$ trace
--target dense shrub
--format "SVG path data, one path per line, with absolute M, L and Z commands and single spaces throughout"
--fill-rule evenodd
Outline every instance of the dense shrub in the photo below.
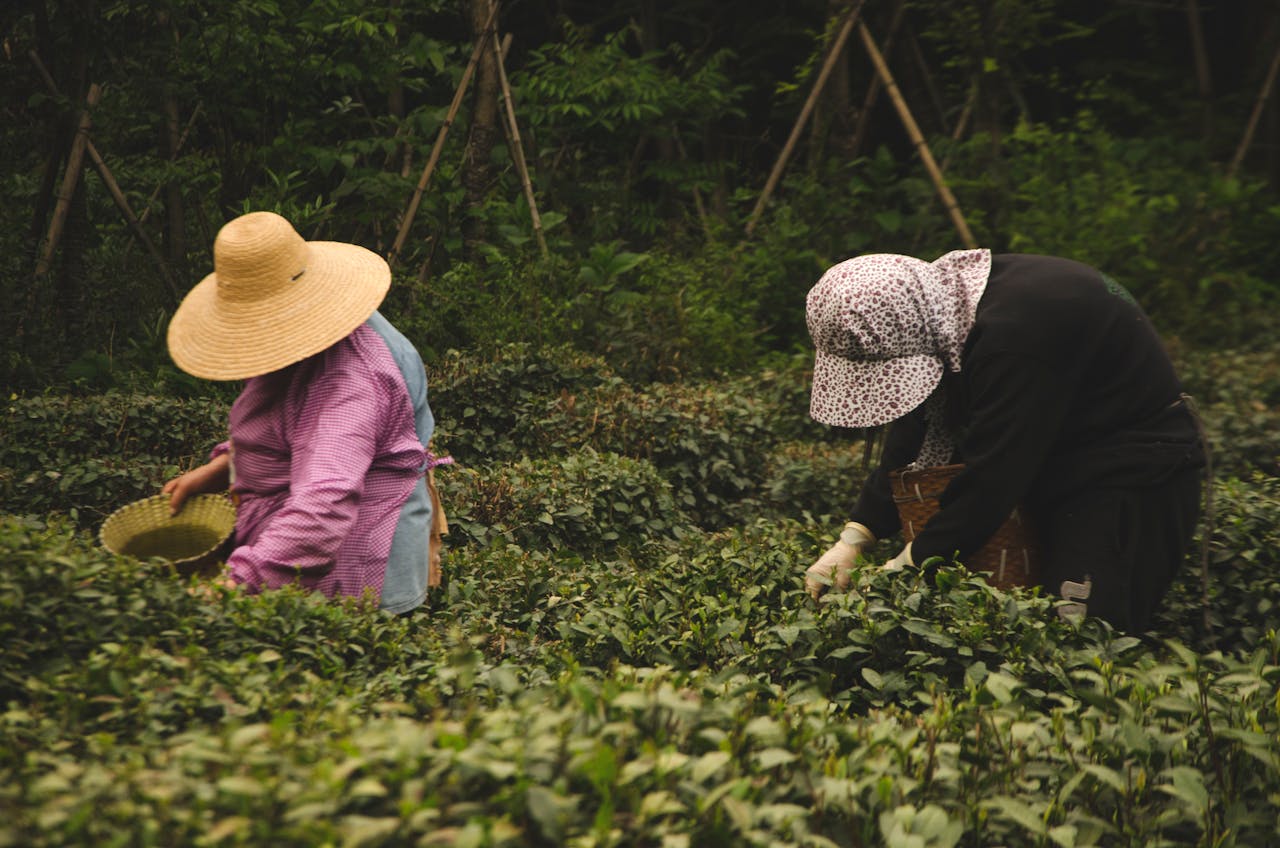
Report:
M 397 619 L 283 590 L 260 597 L 205 597 L 133 560 L 106 557 L 55 527 L 0 520 L 1 616 L 0 844 L 193 844 L 210 839 L 284 845 L 467 842 L 508 845 L 618 843 L 806 845 L 993 844 L 1265 844 L 1275 836 L 1280 645 L 1272 634 L 1239 659 L 1063 624 L 1037 598 L 1000 593 L 949 568 L 935 580 L 868 571 L 855 592 L 815 607 L 803 593 L 794 567 L 817 543 L 799 525 L 758 525 L 742 533 L 687 537 L 638 561 L 633 575 L 597 562 L 503 549 L 452 562 L 448 606 Z M 621 650 L 643 661 L 666 656 L 667 666 L 626 664 Z
M 567 441 L 651 461 L 671 483 L 678 503 L 702 527 L 723 526 L 730 518 L 733 503 L 756 494 L 764 478 L 765 457 L 774 440 L 769 429 L 772 412 L 748 395 L 734 393 L 717 384 L 669 385 L 652 383 L 644 392 L 616 383 L 564 411 Z
M 0 424 L 0 510 L 15 513 L 75 512 L 85 525 L 97 524 L 109 511 L 132 500 L 155 493 L 162 483 L 183 469 L 204 461 L 209 449 L 226 436 L 226 408 L 222 402 L 209 399 L 176 400 L 151 396 L 109 392 L 103 395 L 50 397 L 19 397 L 8 400 Z
M 109 453 L 117 458 L 144 455 L 178 458 L 203 455 L 226 435 L 227 404 L 208 399 L 178 400 L 158 396 L 109 392 L 101 395 L 12 397 L 6 401 L 0 427 L 0 465 L 25 470 L 56 468 L 60 456 L 87 457 Z
M 1256 351 L 1242 350 L 1182 352 L 1179 358 L 1181 375 L 1188 392 L 1195 398 L 1211 442 L 1215 472 L 1220 476 L 1248 476 L 1256 470 L 1271 476 L 1280 476 L 1280 443 L 1275 435 L 1280 431 L 1280 348 L 1273 344 Z
M 420 612 L 397 618 L 289 589 L 255 597 L 199 589 L 154 564 L 105 554 L 75 523 L 28 515 L 78 510 L 80 527 L 202 453 L 224 425 L 218 404 L 110 394 L 64 401 L 11 400 L 0 485 L 15 516 L 0 519 L 0 845 L 259 843 L 590 844 L 928 845 L 1269 844 L 1280 823 L 1274 788 L 1280 780 L 1280 606 L 1273 603 L 1280 495 L 1274 475 L 1218 479 L 1206 629 L 1199 571 L 1190 559 L 1150 633 L 1119 635 L 1095 620 L 1069 625 L 1038 591 L 1000 591 L 958 566 L 882 572 L 875 550 L 849 590 L 814 602 L 803 589 L 802 571 L 830 542 L 862 475 L 865 443 L 808 422 L 801 357 L 751 379 L 632 386 L 592 355 L 515 346 L 479 358 L 452 354 L 433 366 L 432 401 L 442 422 L 440 450 L 461 460 L 437 473 L 451 522 L 443 583 Z M 1275 401 L 1270 359 L 1258 352 L 1215 379 L 1216 355 L 1184 368 L 1220 438 L 1225 410 Z M 1266 424 L 1245 418 L 1227 470 L 1265 467 Z M 47 430 L 61 432 L 59 448 L 36 437 Z M 38 470 L 46 460 L 63 463 L 54 477 Z
M 499 539 L 525 548 L 550 550 L 567 549 L 584 555 L 605 553 L 619 546 L 639 546 L 666 535 L 685 523 L 675 503 L 670 485 L 649 462 L 608 454 L 599 454 L 589 449 L 550 460 L 523 460 L 482 473 L 462 466 L 437 474 L 443 497 L 448 504 L 451 541 L 484 545 Z
M 652 384 L 640 389 L 618 378 L 598 359 L 566 349 L 538 353 L 516 345 L 483 362 L 456 356 L 435 373 L 431 398 L 439 423 L 436 447 L 479 469 L 524 457 L 565 458 L 585 448 L 651 462 L 671 484 L 677 503 L 704 527 L 722 526 L 729 521 L 736 501 L 760 497 L 769 453 L 776 440 L 772 426 L 799 412 L 780 414 L 755 396 L 749 382 Z
M 1270 633 L 1280 632 L 1280 604 L 1274 587 L 1280 566 L 1280 530 L 1275 517 L 1280 514 L 1280 480 L 1258 476 L 1250 480 L 1226 480 L 1215 487 L 1214 518 L 1205 587 L 1199 543 L 1185 566 L 1184 573 L 1166 601 L 1155 626 L 1160 632 L 1175 634 L 1182 640 L 1201 649 L 1247 650 L 1269 638 Z M 1201 533 L 1208 531 L 1208 520 L 1203 520 Z
M 557 449 L 562 445 L 543 438 L 540 429 L 548 414 L 562 407 L 571 407 L 577 396 L 612 380 L 613 374 L 600 358 L 567 347 L 547 348 L 524 345 L 508 345 L 489 356 L 452 351 L 429 367 L 429 400 L 437 421 L 436 443 L 440 448 L 466 463 L 510 461 L 525 456 L 538 456 Z
M 847 521 L 860 487 L 868 472 L 862 443 L 830 443 L 788 442 L 778 446 L 767 459 L 766 475 L 760 504 L 742 504 L 743 511 L 752 511 L 796 519 L 804 517 L 826 517 L 841 524 Z
M 1109 131 L 1086 109 L 1059 126 L 1024 122 L 999 140 L 978 133 L 955 149 L 956 194 L 971 198 L 966 209 L 983 245 L 999 250 L 1067 256 L 1102 268 L 1131 290 L 1163 330 L 1209 346 L 1228 338 L 1235 344 L 1260 332 L 1274 331 L 1276 245 L 1256 236 L 1276 224 L 1280 209 L 1263 182 L 1223 177 L 1199 145 L 1143 135 L 1125 138 Z

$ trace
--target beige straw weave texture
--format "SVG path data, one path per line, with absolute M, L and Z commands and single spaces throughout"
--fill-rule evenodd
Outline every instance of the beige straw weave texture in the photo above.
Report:
M 370 250 L 348 243 L 303 240 L 286 219 L 273 213 L 257 212 L 238 217 L 222 227 L 214 243 L 214 270 L 189 292 L 170 322 L 167 344 L 177 366 L 199 378 L 219 380 L 236 380 L 266 374 L 316 354 L 348 335 L 373 314 L 389 289 L 391 273 L 386 261 Z
M 181 575 L 210 573 L 227 554 L 235 523 L 236 508 L 225 495 L 206 494 L 193 496 L 187 499 L 178 515 L 169 515 L 170 496 L 165 493 L 130 503 L 113 512 L 103 523 L 99 532 L 99 540 L 102 546 L 112 553 L 146 559 L 157 557 L 167 560 Z

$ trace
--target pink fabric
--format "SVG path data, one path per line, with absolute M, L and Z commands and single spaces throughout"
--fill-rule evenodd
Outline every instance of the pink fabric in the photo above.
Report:
M 368 589 L 377 600 L 400 511 L 423 472 L 427 452 L 417 438 L 412 406 L 404 381 L 387 346 L 369 325 L 362 325 L 350 335 L 319 354 L 275 373 L 249 379 L 230 411 L 230 441 L 214 451 L 232 450 L 233 490 L 240 498 L 236 527 L 236 547 L 228 560 L 231 577 L 251 592 L 296 583 L 329 596 L 360 596 Z
M 940 382 L 944 369 L 958 373 L 963 345 L 973 325 L 977 305 L 990 274 L 991 255 L 989 250 L 952 251 L 932 263 L 911 257 L 891 254 L 870 254 L 849 259 L 830 268 L 808 294 L 805 313 L 816 353 L 810 411 L 814 420 L 834 426 L 873 427 L 900 418 L 925 402 Z M 941 430 L 941 417 L 931 410 L 929 431 L 921 459 L 933 465 L 946 461 L 950 442 Z

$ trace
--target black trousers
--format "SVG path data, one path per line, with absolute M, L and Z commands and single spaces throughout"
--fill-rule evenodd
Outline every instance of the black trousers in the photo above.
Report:
M 1137 633 L 1145 628 L 1184 563 L 1200 513 L 1201 470 L 1190 467 L 1159 486 L 1144 488 L 1102 489 L 1082 494 L 1039 516 L 1045 560 L 1041 579 L 1048 593 L 1085 604 L 1086 614 L 1104 619 L 1120 630 Z M 1087 598 L 1074 599 L 1062 591 L 1064 581 L 1092 584 Z

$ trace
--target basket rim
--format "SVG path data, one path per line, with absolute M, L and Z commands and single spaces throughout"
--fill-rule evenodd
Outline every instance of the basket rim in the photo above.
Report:
M 890 493 L 895 503 L 921 502 L 937 499 L 956 476 L 966 467 L 963 463 L 953 463 L 948 465 L 913 468 L 909 466 L 891 470 L 889 476 Z
M 206 550 L 194 555 L 168 561 L 175 565 L 193 562 L 207 556 L 224 545 L 234 532 L 237 509 L 234 503 L 223 493 L 200 493 L 187 498 L 182 511 L 172 519 L 176 522 L 189 509 L 197 505 L 206 509 L 213 508 L 212 514 L 220 513 L 229 520 L 227 528 L 222 532 L 217 541 Z M 97 540 L 100 546 L 112 554 L 120 556 L 126 555 L 107 542 L 107 532 L 126 515 L 133 512 L 141 513 L 154 508 L 162 502 L 166 507 L 170 499 L 169 494 L 161 493 L 142 498 L 122 505 L 107 516 L 98 529 Z M 154 524 L 158 530 L 164 524 Z

